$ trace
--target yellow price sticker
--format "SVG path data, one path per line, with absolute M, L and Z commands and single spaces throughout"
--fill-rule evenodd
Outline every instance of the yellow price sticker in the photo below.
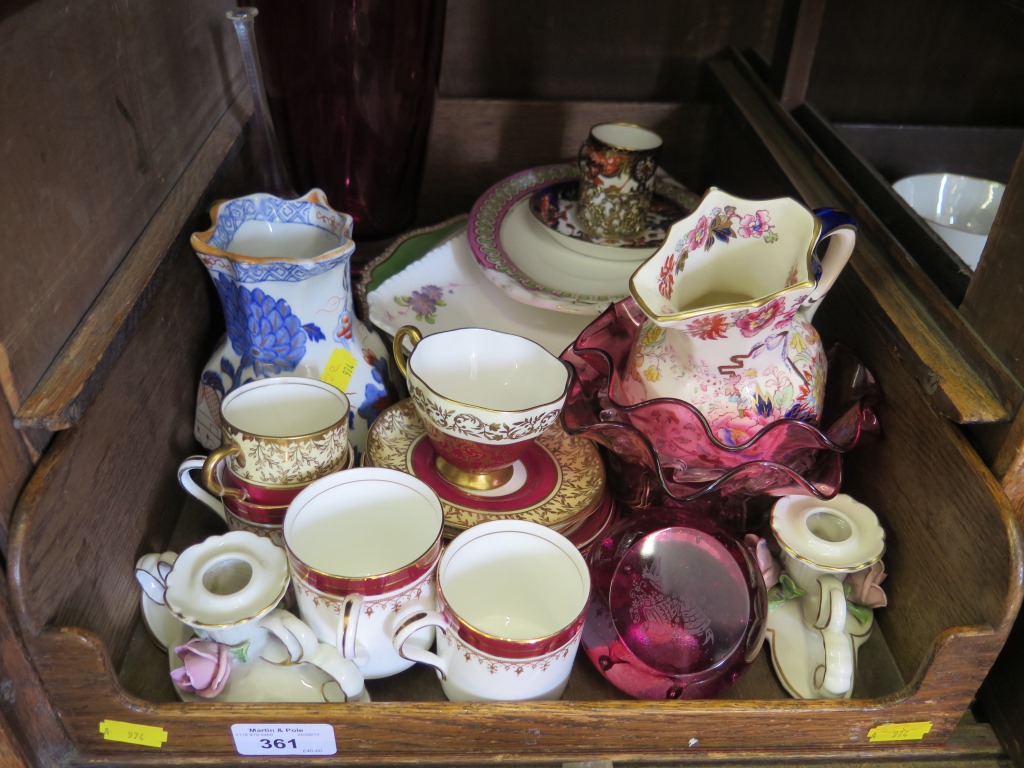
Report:
M 339 347 L 332 352 L 326 364 L 321 378 L 323 382 L 331 384 L 343 392 L 347 391 L 348 386 L 357 367 L 357 361 L 353 354 L 346 349 Z
M 168 738 L 168 733 L 162 727 L 142 725 L 113 720 L 104 720 L 99 723 L 99 730 L 105 740 L 115 741 L 140 745 L 150 747 L 161 748 Z
M 898 741 L 921 740 L 932 728 L 932 722 L 923 722 L 898 723 L 886 724 L 869 729 L 868 736 L 870 742 L 883 742 Z

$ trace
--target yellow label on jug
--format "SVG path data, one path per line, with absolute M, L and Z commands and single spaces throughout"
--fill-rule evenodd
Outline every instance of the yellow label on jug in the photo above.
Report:
M 162 727 L 135 724 L 113 720 L 104 720 L 99 723 L 99 730 L 105 740 L 117 741 L 150 747 L 161 748 L 168 738 L 168 734 Z
M 345 393 L 357 367 L 357 361 L 353 354 L 346 349 L 339 347 L 332 352 L 324 369 L 321 380 L 334 386 Z
M 932 728 L 932 722 L 911 722 L 907 723 L 889 724 L 873 727 L 868 733 L 869 741 L 874 742 L 921 740 Z

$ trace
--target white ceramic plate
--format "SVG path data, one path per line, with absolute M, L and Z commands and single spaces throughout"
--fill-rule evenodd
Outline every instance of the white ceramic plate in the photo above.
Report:
M 571 165 L 559 164 L 538 167 L 517 173 L 495 184 L 480 197 L 471 210 L 467 227 L 469 243 L 477 262 L 488 279 L 516 301 L 549 310 L 593 316 L 601 313 L 610 304 L 628 295 L 628 280 L 638 264 L 634 262 L 596 259 L 563 246 L 546 232 L 546 227 L 535 218 L 530 210 L 530 198 L 534 192 L 551 184 L 576 178 L 576 171 Z
M 571 344 L 592 318 L 587 315 L 564 313 L 513 300 L 504 290 L 485 278 L 474 260 L 464 228 L 451 236 L 367 293 L 368 318 L 375 327 L 392 336 L 401 325 L 414 324 L 425 334 L 465 327 L 483 327 L 524 336 L 540 344 L 557 356 Z

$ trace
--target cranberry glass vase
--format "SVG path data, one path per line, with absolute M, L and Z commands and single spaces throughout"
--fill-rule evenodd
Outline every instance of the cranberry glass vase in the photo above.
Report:
M 256 0 L 260 18 L 255 28 L 268 104 L 293 187 L 298 189 L 321 188 L 336 208 L 353 216 L 355 240 L 373 240 L 400 233 L 413 223 L 422 178 L 428 135 L 436 96 L 443 42 L 446 0 L 420 0 L 402 3 L 359 0 L 341 3 L 330 0 Z

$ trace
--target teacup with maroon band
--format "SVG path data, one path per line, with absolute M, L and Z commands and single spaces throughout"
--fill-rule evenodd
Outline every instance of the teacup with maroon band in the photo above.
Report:
M 395 333 L 393 347 L 395 363 L 406 378 L 410 396 L 436 454 L 435 465 L 443 479 L 468 491 L 490 491 L 501 487 L 513 477 L 514 464 L 544 432 L 558 421 L 571 381 L 571 367 L 531 339 L 483 328 L 461 328 L 423 336 L 417 328 L 408 324 Z M 412 351 L 406 352 L 405 342 L 411 343 Z
M 203 471 L 208 457 L 197 455 L 186 458 L 178 467 L 178 482 L 187 492 L 217 513 L 227 523 L 229 530 L 246 530 L 270 538 L 279 546 L 284 546 L 281 528 L 289 504 L 309 483 L 286 486 L 263 486 L 241 480 L 234 475 L 227 463 L 221 463 L 216 469 L 214 488 L 221 492 L 216 495 L 194 479 L 194 473 Z M 351 468 L 354 462 L 354 455 L 350 448 L 348 461 L 343 469 Z
M 410 474 L 387 468 L 354 468 L 316 480 L 296 496 L 285 515 L 283 533 L 299 613 L 322 641 L 334 643 L 343 657 L 356 661 L 366 678 L 388 677 L 410 667 L 414 663 L 400 656 L 391 643 L 398 617 L 412 611 L 433 609 L 435 590 L 434 575 L 441 550 L 444 515 L 439 498 L 429 486 Z M 428 648 L 434 640 L 433 627 L 426 627 L 409 638 L 411 648 Z
M 522 701 L 560 698 L 566 686 L 578 648 L 590 593 L 590 574 L 582 555 L 566 537 L 538 523 L 515 520 L 483 522 L 462 532 L 448 546 L 437 568 L 437 609 L 415 613 L 407 611 L 393 638 L 395 649 L 407 659 L 434 666 L 447 699 L 454 701 Z M 436 653 L 408 643 L 419 632 L 430 627 L 438 628 Z

